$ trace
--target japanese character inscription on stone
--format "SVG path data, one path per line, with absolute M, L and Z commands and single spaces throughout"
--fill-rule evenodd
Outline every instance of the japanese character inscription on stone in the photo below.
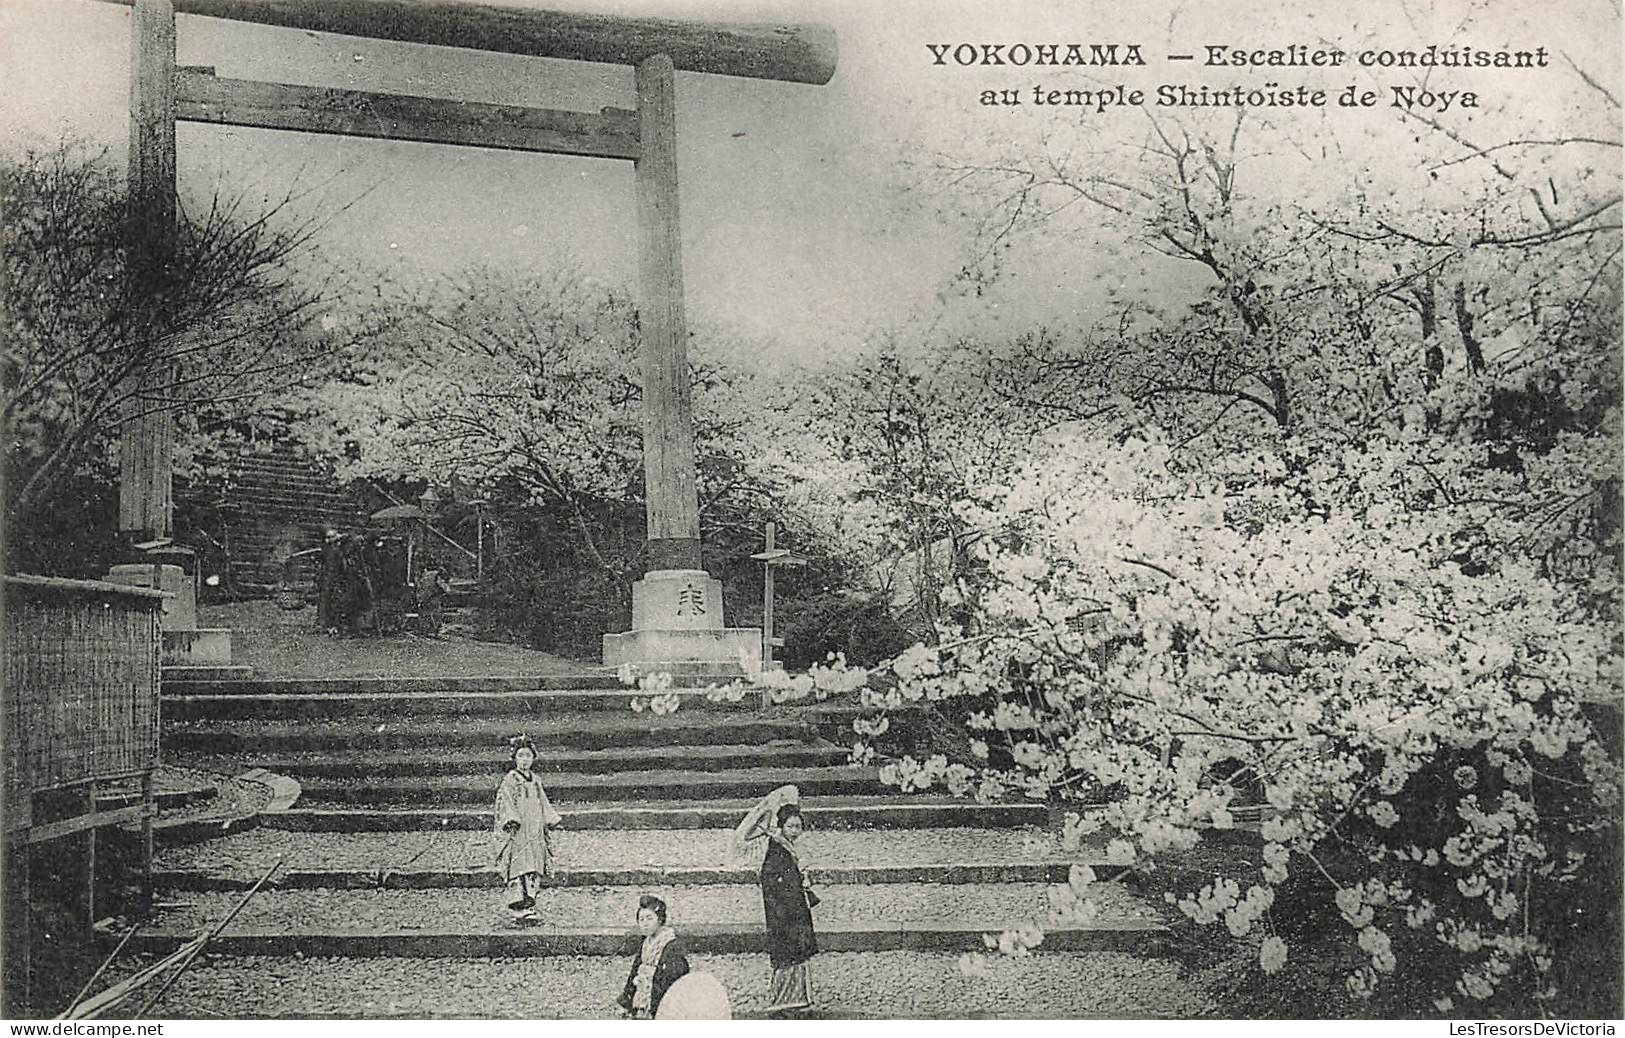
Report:
M 686 584 L 678 591 L 677 616 L 697 616 L 704 615 L 706 611 L 705 598 L 705 590 L 701 587 L 691 582 Z

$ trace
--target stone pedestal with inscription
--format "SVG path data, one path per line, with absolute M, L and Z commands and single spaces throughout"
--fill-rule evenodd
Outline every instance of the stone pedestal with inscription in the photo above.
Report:
M 761 630 L 756 628 L 728 628 L 724 623 L 721 583 L 702 570 L 653 570 L 633 584 L 632 631 L 603 636 L 603 657 L 605 665 L 618 667 L 630 664 L 638 672 L 708 673 L 720 676 L 759 672 L 761 665 Z

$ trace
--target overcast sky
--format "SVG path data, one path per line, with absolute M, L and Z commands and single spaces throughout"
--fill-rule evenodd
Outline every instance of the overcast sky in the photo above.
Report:
M 989 137 L 1032 132 L 1044 119 L 1082 118 L 1074 113 L 981 110 L 973 103 L 980 85 L 1031 86 L 1035 70 L 934 68 L 928 42 L 1144 42 L 1153 65 L 1117 77 L 1146 87 L 1171 78 L 1229 83 L 1235 76 L 1168 66 L 1165 54 L 1215 43 L 1378 42 L 1405 47 L 1440 39 L 1471 15 L 1474 46 L 1544 46 L 1574 56 L 1610 85 L 1619 83 L 1619 14 L 1611 0 L 1560 0 L 1527 21 L 1529 5 L 1511 0 L 1451 0 L 1440 8 L 1391 0 L 1355 5 L 1327 0 L 1295 5 L 1291 20 L 1260 0 L 1110 4 L 1093 0 L 868 0 L 628 3 L 560 0 L 550 6 L 740 21 L 820 21 L 837 30 L 840 54 L 834 80 L 823 87 L 678 73 L 679 160 L 685 269 L 690 311 L 779 339 L 785 350 L 829 349 L 928 309 L 963 257 L 964 227 L 937 217 L 932 200 L 910 190 L 904 160 L 924 158 L 922 147 L 969 149 Z M 326 231 L 326 245 L 370 264 L 435 272 L 486 261 L 522 270 L 555 262 L 562 250 L 591 272 L 630 283 L 635 267 L 632 175 L 627 163 L 183 124 L 178 132 L 182 195 L 197 197 L 218 185 L 255 194 L 311 189 L 306 205 L 353 203 Z M 328 36 L 182 15 L 179 20 L 179 63 L 215 66 L 220 75 L 592 111 L 607 105 L 632 107 L 631 69 Z M 41 144 L 69 135 L 107 144 L 121 162 L 125 149 L 129 50 L 126 8 L 87 0 L 0 0 L 0 142 Z M 1027 298 L 1035 311 L 1091 305 L 1080 294 L 1092 253 L 1046 256 Z M 1521 107 L 1551 104 L 1556 72 L 1497 81 Z M 1122 132 L 1122 117 L 1095 117 L 1105 133 Z M 1329 87 L 1352 77 L 1327 73 Z

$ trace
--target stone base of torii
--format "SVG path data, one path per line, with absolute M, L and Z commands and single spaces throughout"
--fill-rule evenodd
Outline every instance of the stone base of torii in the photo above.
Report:
M 758 628 L 732 628 L 725 626 L 721 582 L 702 570 L 652 570 L 633 584 L 632 630 L 603 635 L 603 662 L 610 667 L 632 666 L 634 673 L 664 672 L 728 676 L 760 672 L 762 661 L 762 631 Z
M 232 632 L 225 628 L 202 628 L 198 626 L 196 576 L 184 566 L 172 561 L 143 561 L 113 565 L 103 579 L 107 582 L 167 592 L 159 616 L 162 644 L 161 662 L 165 669 L 194 667 L 218 670 L 232 666 Z M 172 559 L 181 554 L 191 555 L 188 549 L 169 549 L 151 553 L 155 559 Z

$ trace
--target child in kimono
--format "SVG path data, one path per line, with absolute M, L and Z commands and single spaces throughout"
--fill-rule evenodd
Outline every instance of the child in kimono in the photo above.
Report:
M 532 771 L 536 756 L 535 746 L 527 736 L 522 735 L 510 740 L 512 768 L 505 776 L 497 792 L 495 807 L 496 868 L 507 882 L 505 904 L 516 926 L 540 922 L 536 901 L 543 878 L 552 872 L 552 855 L 547 827 L 559 824 L 563 819 L 553 808 L 540 782 Z

